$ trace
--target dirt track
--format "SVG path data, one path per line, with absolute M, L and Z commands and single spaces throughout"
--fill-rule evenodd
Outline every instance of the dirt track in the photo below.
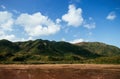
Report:
M 0 79 L 120 79 L 120 65 L 102 65 L 86 64 L 63 64 L 59 65 L 61 64 L 57 64 L 49 65 L 51 64 L 47 64 L 45 65 L 0 65 Z

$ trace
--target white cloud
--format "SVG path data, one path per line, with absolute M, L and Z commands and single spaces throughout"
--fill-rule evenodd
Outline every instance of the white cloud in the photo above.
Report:
M 12 17 L 13 15 L 10 13 L 6 11 L 0 11 L 0 29 L 4 30 L 5 31 L 11 31 L 12 29 L 12 27 L 14 23 L 14 21 Z
M 90 29 L 94 29 L 96 26 L 95 22 L 91 23 L 85 23 L 84 26 L 85 28 Z
M 29 34 L 27 35 L 34 36 L 38 36 L 49 35 L 54 34 L 60 30 L 60 25 L 55 23 L 50 19 L 46 16 L 42 15 L 39 11 L 38 13 L 35 13 L 31 15 L 30 14 L 26 14 L 24 13 L 19 16 L 16 21 L 17 24 L 24 27 L 24 29 L 26 32 L 27 33 Z
M 73 5 L 69 5 L 69 8 L 68 13 L 63 15 L 62 18 L 63 21 L 67 22 L 68 26 L 73 26 L 77 27 L 82 25 L 83 21 L 82 13 L 82 9 L 81 8 L 75 9 L 77 8 Z
M 61 21 L 61 19 L 57 18 L 56 21 L 56 22 L 58 25 Z
M 62 17 L 62 19 L 57 18 L 55 21 L 55 22 L 46 16 L 43 15 L 39 12 L 32 14 L 22 13 L 18 16 L 15 16 L 12 14 L 19 13 L 18 11 L 14 10 L 12 10 L 12 13 L 11 13 L 7 11 L 0 11 L 0 39 L 7 39 L 13 41 L 23 41 L 30 40 L 34 38 L 34 39 L 38 37 L 36 36 L 44 36 L 54 34 L 61 30 L 62 29 L 61 27 L 62 22 L 66 21 L 68 26 L 72 26 L 77 27 L 82 25 L 87 28 L 90 29 L 95 28 L 95 22 L 85 22 L 85 21 L 82 16 L 82 10 L 81 8 L 77 8 L 73 5 L 69 5 L 69 8 L 68 13 L 64 14 Z M 63 29 L 64 29 L 63 32 L 68 33 L 72 31 L 69 27 L 65 27 Z M 84 39 L 76 39 L 72 41 L 69 42 L 73 43 L 80 42 L 84 41 Z M 15 30 L 21 31 L 21 33 L 16 33 L 14 32 L 18 32 Z M 90 21 L 93 20 L 91 17 L 89 19 Z M 17 37 L 17 34 L 20 34 L 21 34 L 20 38 L 19 35 Z M 63 37 L 61 40 L 65 41 L 65 40 Z M 64 25 L 64 22 L 63 24 L 64 26 L 66 26 L 66 24 Z M 22 34 L 23 32 L 27 34 L 23 34 Z M 12 18 L 15 17 L 16 17 L 16 19 Z M 15 29 L 14 27 L 15 25 Z M 23 38 L 22 36 L 23 35 Z
M 29 37 L 27 38 L 20 38 L 15 41 L 23 41 L 34 40 L 33 37 Z
M 16 42 L 17 41 L 23 41 L 34 40 L 33 37 L 24 38 L 26 37 L 21 38 L 17 37 L 13 34 L 0 34 L 0 41 L 2 39 L 6 39 L 10 41 Z
M 5 11 L 0 11 L 0 39 L 7 39 L 11 41 L 14 41 L 16 38 L 14 34 L 7 34 L 13 30 L 13 27 L 14 21 L 12 13 Z
M 4 34 L 4 31 L 0 30 L 0 36 Z
M 56 22 L 58 23 L 53 22 L 53 21 L 46 16 L 43 16 L 40 12 L 32 14 L 33 15 L 26 14 L 24 13 L 17 17 L 17 19 L 13 19 L 14 15 L 13 17 L 13 14 L 7 11 L 0 11 L 0 39 L 7 39 L 11 41 L 22 41 L 31 40 L 34 38 L 31 36 L 40 36 L 54 34 L 60 30 L 60 23 L 59 25 L 60 19 L 56 19 L 58 20 Z M 18 36 L 16 37 L 15 33 L 17 29 L 12 26 L 16 26 L 16 24 L 19 28 L 21 25 L 24 29 L 25 30 L 19 29 L 19 31 L 23 31 L 20 33 L 24 33 L 22 32 L 25 31 L 27 35 L 30 35 L 28 36 L 23 36 L 23 39 L 21 36 L 21 38 Z M 27 37 L 29 38 L 26 38 Z
M 116 17 L 116 16 L 115 12 L 110 12 L 106 18 L 106 19 L 110 20 L 114 20 Z
M 96 24 L 91 16 L 90 18 L 89 16 L 89 20 L 88 21 L 84 21 L 83 26 L 84 27 L 88 29 L 92 29 L 96 28 Z
M 5 9 L 7 8 L 3 5 L 1 5 L 2 10 L 3 9 Z
M 11 34 L 7 35 L 9 34 L 2 34 L 0 37 L 0 39 L 6 39 L 11 41 L 15 41 L 16 38 L 15 35 Z
M 71 43 L 75 44 L 74 43 L 84 42 L 85 40 L 81 38 L 80 39 L 76 39 L 69 42 Z

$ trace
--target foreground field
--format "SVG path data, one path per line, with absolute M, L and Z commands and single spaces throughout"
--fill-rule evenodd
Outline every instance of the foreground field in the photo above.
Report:
M 119 79 L 120 77 L 120 65 L 102 65 L 86 64 L 48 64 L 44 65 L 0 65 L 0 79 Z

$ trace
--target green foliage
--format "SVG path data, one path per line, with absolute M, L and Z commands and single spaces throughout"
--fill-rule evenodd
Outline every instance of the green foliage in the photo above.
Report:
M 81 43 L 77 43 L 76 45 L 88 50 L 96 54 L 98 54 L 104 56 L 113 56 L 120 55 L 120 49 L 117 47 L 111 45 L 103 44 L 105 43 L 93 42 L 83 42 Z
M 114 46 L 108 45 L 102 43 L 94 42 L 93 43 L 87 42 L 80 43 L 76 44 L 72 44 L 65 42 L 59 42 L 44 40 L 39 39 L 34 41 L 19 42 L 11 42 L 7 40 L 0 40 L 0 63 L 17 63 L 30 64 L 34 64 L 51 63 L 85 63 L 120 63 L 119 58 L 120 56 L 117 55 L 120 55 L 120 49 Z M 114 56 L 115 57 L 110 57 L 110 56 Z M 116 57 L 117 56 L 119 57 Z
M 102 57 L 94 59 L 88 60 L 85 62 L 90 63 L 103 64 L 120 64 L 120 56 L 113 56 L 111 57 Z

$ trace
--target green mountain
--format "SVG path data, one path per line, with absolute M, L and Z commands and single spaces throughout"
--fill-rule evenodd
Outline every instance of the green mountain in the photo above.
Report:
M 81 47 L 91 52 L 102 56 L 94 59 L 91 59 L 84 62 L 86 63 L 91 63 L 106 64 L 120 64 L 120 48 L 119 48 L 115 46 L 109 45 L 104 43 L 96 42 L 82 42 L 80 43 L 74 44 Z
M 0 40 L 0 63 L 34 63 L 94 63 L 99 61 L 97 60 L 101 60 L 100 63 L 105 61 L 104 60 L 104 58 L 107 62 L 109 58 L 110 59 L 113 60 L 112 63 L 116 61 L 117 58 L 118 60 L 120 53 L 120 49 L 117 47 L 109 45 L 103 43 L 95 42 L 85 42 L 74 44 L 69 44 L 71 43 L 61 41 L 61 42 L 52 41 L 37 39 L 39 40 L 31 41 L 33 40 L 22 42 L 11 42 L 7 40 Z M 119 62 L 120 61 L 116 62 L 119 63 Z
M 0 60 L 2 61 L 6 61 L 6 59 L 12 56 L 17 52 L 20 50 L 19 46 L 7 40 L 0 40 Z
M 87 50 L 89 50 L 89 51 L 94 53 L 97 54 L 105 56 L 115 56 L 120 55 L 120 49 L 117 47 L 111 45 L 103 44 L 105 43 L 95 42 L 80 42 L 82 43 L 77 43 L 76 45 L 81 47 Z

